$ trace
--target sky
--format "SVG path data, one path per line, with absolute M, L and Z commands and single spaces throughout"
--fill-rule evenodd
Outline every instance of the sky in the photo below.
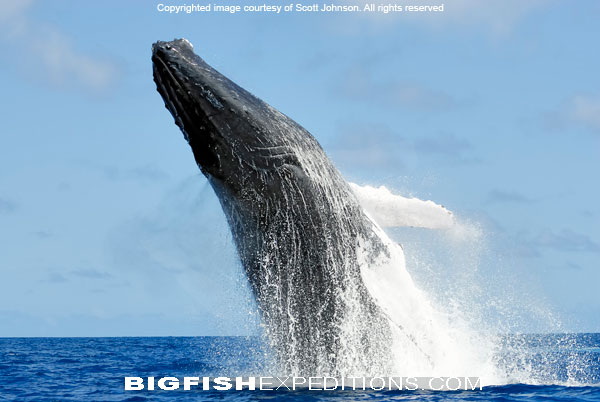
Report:
M 533 302 L 561 320 L 560 330 L 600 332 L 600 224 L 598 173 L 600 169 L 599 1 L 445 1 L 444 13 L 413 15 L 295 13 L 288 15 L 226 14 L 167 14 L 156 11 L 158 2 L 0 1 L 0 6 L 0 86 L 2 90 L 0 131 L 0 336 L 242 335 L 256 332 L 258 319 L 219 206 L 152 82 L 151 43 L 185 36 L 200 56 L 228 77 L 303 125 L 312 132 L 347 179 L 362 184 L 383 185 L 402 195 L 435 200 L 486 234 L 475 269 L 478 279 L 508 299 L 526 323 Z M 420 237 L 404 231 L 409 245 Z

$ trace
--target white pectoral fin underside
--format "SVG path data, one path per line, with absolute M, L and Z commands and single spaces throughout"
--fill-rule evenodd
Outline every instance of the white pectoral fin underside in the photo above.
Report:
M 380 227 L 419 227 L 433 229 L 447 229 L 452 227 L 455 222 L 452 212 L 442 206 L 431 201 L 426 201 L 415 198 L 408 198 L 391 193 L 386 187 L 382 186 L 378 188 L 367 186 L 360 186 L 354 183 L 349 183 L 351 188 L 361 205 L 375 221 Z

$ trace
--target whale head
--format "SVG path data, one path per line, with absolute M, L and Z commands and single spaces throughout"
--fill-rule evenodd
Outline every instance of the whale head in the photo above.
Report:
M 197 164 L 211 182 L 237 194 L 244 191 L 244 183 L 251 181 L 254 188 L 258 180 L 268 186 L 270 177 L 284 169 L 289 174 L 296 175 L 303 180 L 305 176 L 298 155 L 322 150 L 314 138 L 304 129 L 292 120 L 234 83 L 214 69 L 196 55 L 190 42 L 183 38 L 168 42 L 159 41 L 153 44 L 152 55 L 154 80 L 167 108 L 171 113 L 192 149 Z

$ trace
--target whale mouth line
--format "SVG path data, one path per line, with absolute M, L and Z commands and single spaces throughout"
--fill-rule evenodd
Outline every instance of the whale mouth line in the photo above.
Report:
M 154 74 L 159 92 L 163 92 L 166 95 L 165 100 L 168 108 L 173 114 L 176 121 L 184 133 L 186 141 L 190 142 L 192 135 L 198 131 L 202 134 L 212 133 L 217 134 L 220 130 L 209 130 L 207 126 L 214 126 L 211 119 L 223 112 L 217 108 L 208 107 L 210 111 L 206 110 L 200 102 L 195 102 L 195 95 L 201 95 L 203 100 L 213 105 L 214 101 L 206 96 L 206 92 L 200 84 L 193 83 L 194 86 L 199 86 L 203 89 L 200 94 L 192 94 L 189 89 L 186 89 L 185 84 L 174 72 L 169 63 L 159 54 L 156 51 L 153 55 L 154 67 Z M 194 123 L 198 120 L 202 121 L 201 126 Z
M 173 67 L 163 54 L 159 51 L 160 47 L 154 45 L 152 58 L 154 78 L 158 91 L 162 96 L 166 107 L 171 113 L 175 121 L 176 125 L 180 127 L 185 139 L 192 148 L 198 166 L 205 174 L 207 168 L 212 167 L 212 175 L 215 177 L 221 163 L 221 157 L 213 151 L 217 142 L 227 142 L 212 118 L 222 113 L 210 106 L 211 102 L 205 98 L 203 92 L 187 89 L 187 83 L 192 79 L 183 79 L 179 77 L 179 70 Z
M 171 70 L 167 63 L 159 56 L 155 54 L 154 61 L 155 76 L 160 90 L 165 93 L 168 103 L 168 107 L 175 115 L 181 119 L 185 127 L 181 127 L 186 133 L 188 136 L 189 123 L 187 126 L 182 118 L 184 118 L 189 122 L 193 121 L 193 117 L 188 114 L 188 109 L 183 105 L 182 100 L 188 100 L 186 96 L 186 91 L 183 85 Z M 164 82 L 165 78 L 170 82 L 166 83 Z

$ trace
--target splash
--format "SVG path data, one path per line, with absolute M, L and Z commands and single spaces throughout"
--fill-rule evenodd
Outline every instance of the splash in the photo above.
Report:
M 569 334 L 549 336 L 523 335 L 517 327 L 520 320 L 538 321 L 545 332 L 561 331 L 560 321 L 543 302 L 533 300 L 516 278 L 504 273 L 482 272 L 483 258 L 488 253 L 486 233 L 479 223 L 460 220 L 446 208 L 433 202 L 399 196 L 384 187 L 361 186 L 351 183 L 351 187 L 373 223 L 374 231 L 390 251 L 390 255 L 373 262 L 364 257 L 361 263 L 361 275 L 369 292 L 388 317 L 393 334 L 393 373 L 399 375 L 430 376 L 480 376 L 483 385 L 515 383 L 579 385 L 592 382 L 584 357 L 578 351 L 580 338 Z M 404 247 L 391 238 L 413 238 Z M 368 247 L 361 243 L 359 250 Z
M 362 187 L 351 183 L 352 189 L 372 220 L 374 230 L 391 254 L 372 263 L 363 258 L 361 265 L 361 276 L 370 293 L 389 319 L 393 336 L 394 374 L 410 376 L 480 376 L 486 384 L 498 382 L 500 374 L 493 362 L 493 343 L 472 330 L 460 316 L 445 314 L 436 308 L 429 295 L 417 286 L 406 267 L 406 260 L 402 246 L 391 240 L 381 227 L 407 226 L 440 229 L 461 228 L 454 231 L 460 236 L 465 227 L 457 224 L 453 214 L 445 208 L 431 201 L 424 201 L 414 198 L 407 198 L 392 194 L 386 187 Z

